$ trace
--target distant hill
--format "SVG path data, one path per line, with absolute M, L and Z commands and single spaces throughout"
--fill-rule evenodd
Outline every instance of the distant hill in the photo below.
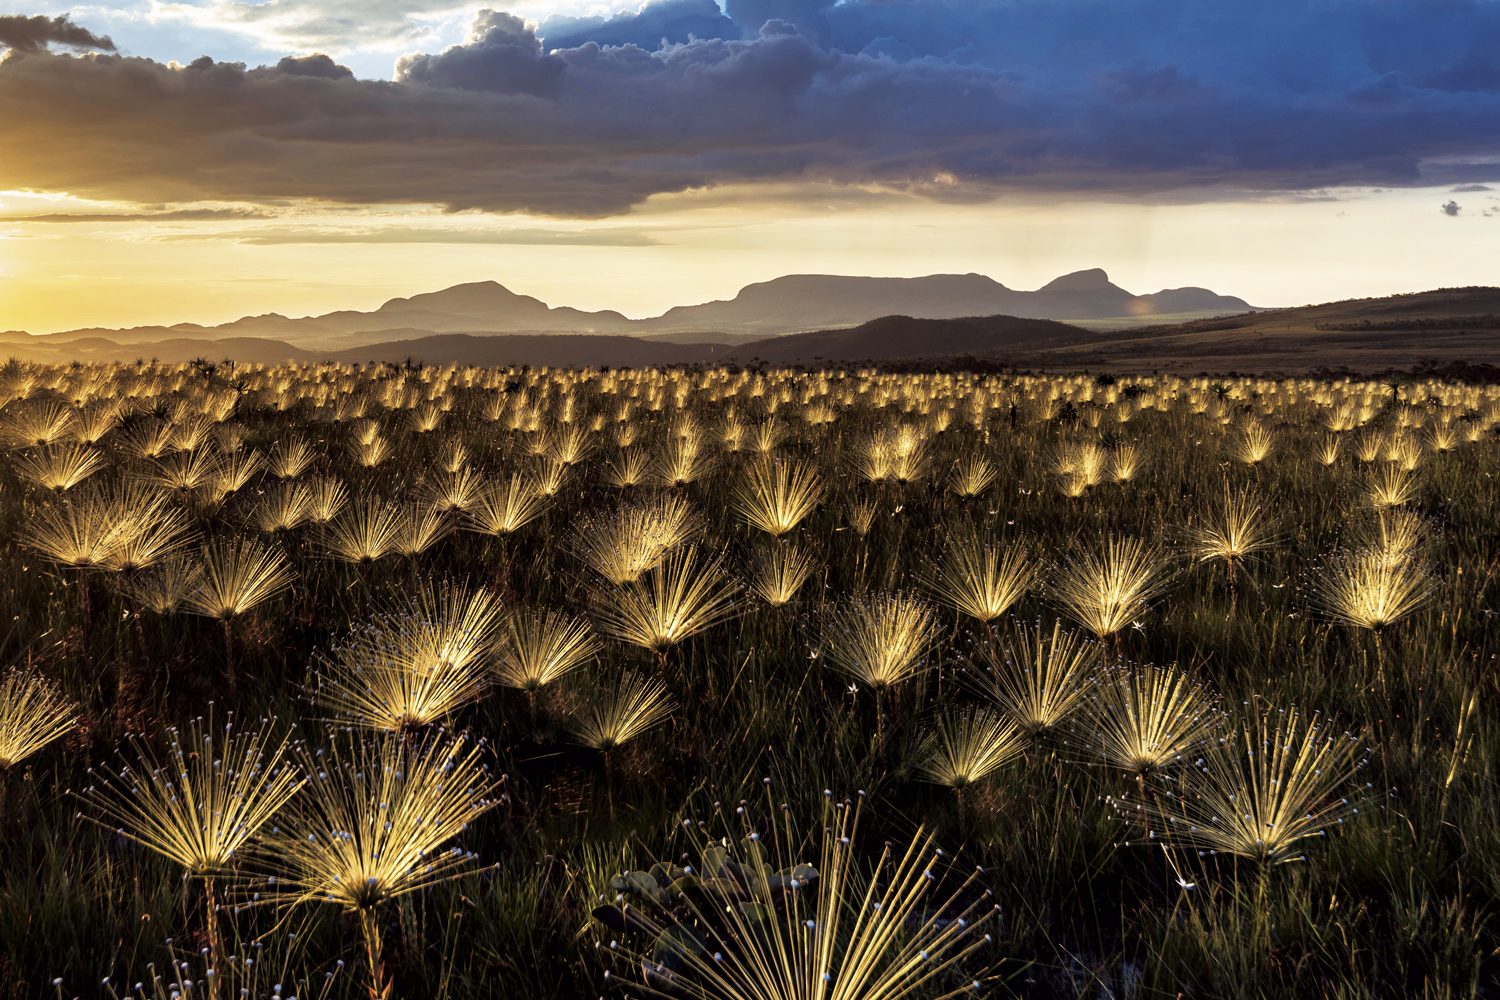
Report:
M 731 343 L 697 340 L 689 334 L 492 334 L 482 330 L 435 334 L 420 328 L 392 329 L 379 342 L 314 350 L 283 340 L 247 336 L 215 340 L 177 335 L 177 328 L 143 328 L 141 341 L 121 343 L 103 330 L 75 331 L 73 336 L 31 337 L 19 332 L 0 333 L 0 351 L 54 363 L 152 358 L 172 364 L 201 356 L 253 363 L 339 361 L 401 361 L 410 357 L 437 364 L 641 367 L 690 363 L 842 364 L 972 356 L 1026 368 L 1201 371 L 1300 372 L 1344 368 L 1360 371 L 1404 370 L 1428 362 L 1500 365 L 1500 288 L 1472 287 L 1340 302 L 1103 332 L 1052 320 L 1003 315 L 935 319 L 891 314 L 855 326 L 762 338 L 736 334 Z M 1067 291 L 1114 295 L 1086 278 Z
M 1018 291 L 979 274 L 886 278 L 827 275 L 791 275 L 745 286 L 733 299 L 675 307 L 658 317 L 632 320 L 615 311 L 590 312 L 566 307 L 551 307 L 535 297 L 518 294 L 493 281 L 471 282 L 409 297 L 390 299 L 373 311 L 340 311 L 297 319 L 270 312 L 211 327 L 188 323 L 115 330 L 89 328 L 33 337 L 19 331 L 0 333 L 0 342 L 16 345 L 57 345 L 101 338 L 120 345 L 183 339 L 218 341 L 246 337 L 275 339 L 311 352 L 337 352 L 389 342 L 413 333 L 612 334 L 657 338 L 682 343 L 741 343 L 761 337 L 853 326 L 890 314 L 935 319 L 1003 314 L 1023 318 L 1090 321 L 1095 325 L 1129 325 L 1149 316 L 1229 314 L 1252 309 L 1244 300 L 1199 288 L 1166 289 L 1151 295 L 1135 295 L 1113 284 L 1102 269 L 1090 269 L 1063 276 L 1034 291 Z
M 1472 286 L 1381 297 L 1341 301 L 1092 335 L 1048 351 L 1050 364 L 1190 370 L 1299 371 L 1346 368 L 1356 371 L 1377 371 L 1431 362 L 1500 363 L 1500 287 Z
M 856 362 L 866 360 L 890 360 L 916 357 L 991 356 L 1014 350 L 1034 351 L 1051 342 L 1073 342 L 1088 335 L 1080 328 L 1058 322 L 1001 315 L 951 319 L 921 319 L 905 316 L 885 316 L 850 329 L 806 333 L 754 341 L 733 350 L 727 360 L 742 363 L 756 361 L 772 364 L 810 363 L 825 360 Z

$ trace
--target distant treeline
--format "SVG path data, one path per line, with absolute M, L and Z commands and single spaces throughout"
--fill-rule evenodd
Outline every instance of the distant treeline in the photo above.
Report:
M 1314 324 L 1316 329 L 1322 331 L 1415 331 L 1448 330 L 1460 328 L 1487 329 L 1500 329 L 1500 317 L 1492 313 L 1480 316 L 1461 316 L 1402 319 L 1365 320 L 1356 322 L 1322 322 Z

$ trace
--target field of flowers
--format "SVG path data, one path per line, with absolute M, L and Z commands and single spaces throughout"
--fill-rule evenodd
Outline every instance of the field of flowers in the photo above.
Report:
M 687 997 L 876 1000 L 935 997 L 1493 997 L 1500 977 L 1500 695 L 1494 610 L 1500 563 L 1500 387 L 1442 383 L 714 368 L 606 371 L 405 366 L 24 365 L 0 367 L 0 517 L 5 671 L 0 684 L 0 997 Z

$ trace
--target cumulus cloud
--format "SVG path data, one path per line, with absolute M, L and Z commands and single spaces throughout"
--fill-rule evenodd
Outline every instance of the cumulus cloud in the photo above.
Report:
M 15 140 L 0 166 L 0 184 L 146 202 L 316 200 L 354 204 L 401 202 L 585 217 L 622 213 L 653 194 L 718 185 L 820 181 L 897 190 L 953 201 L 986 199 L 1016 189 L 1172 198 L 1206 187 L 1304 191 L 1340 185 L 1466 184 L 1500 179 L 1500 95 L 1474 67 L 1488 58 L 1484 38 L 1500 38 L 1500 5 L 1489 0 L 1264 1 L 1256 4 L 1184 4 L 1179 0 L 729 0 L 722 15 L 713 0 L 661 0 L 609 18 L 550 18 L 539 25 L 500 11 L 480 11 L 465 42 L 442 51 L 404 56 L 392 82 L 359 80 L 326 56 L 291 58 L 257 69 L 200 59 L 183 67 L 115 56 L 17 52 L 0 65 L 0 129 Z
M 54 43 L 81 49 L 94 49 L 113 52 L 116 46 L 108 36 L 96 36 L 85 28 L 74 23 L 65 14 L 50 19 L 45 16 L 0 15 L 0 46 L 21 52 L 34 52 Z
M 561 58 L 543 53 L 541 42 L 528 22 L 511 14 L 484 10 L 477 15 L 467 41 L 435 56 L 420 54 L 405 56 L 397 63 L 396 78 L 401 81 L 438 87 L 555 97 L 562 86 L 566 66 Z
M 1454 217 L 1461 213 L 1461 206 L 1455 201 L 1451 200 L 1440 206 L 1440 211 L 1444 214 L 1450 217 Z

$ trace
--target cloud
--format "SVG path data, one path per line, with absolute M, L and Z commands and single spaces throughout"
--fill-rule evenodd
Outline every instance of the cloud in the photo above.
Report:
M 106 36 L 98 36 L 69 20 L 67 14 L 48 19 L 46 16 L 0 15 L 0 46 L 21 52 L 36 52 L 53 43 L 81 49 L 115 50 L 115 44 Z
M 1491 186 L 1476 183 L 1457 186 L 1451 189 L 1452 193 L 1471 193 L 1486 192 L 1494 190 Z
M 354 74 L 348 67 L 338 64 L 329 56 L 318 52 L 304 57 L 287 56 L 281 59 L 276 68 L 278 72 L 289 75 L 335 80 L 353 78 Z
M 187 221 L 231 221 L 275 218 L 273 214 L 257 209 L 185 209 L 159 212 L 127 213 L 56 213 L 26 216 L 0 216 L 0 222 L 13 223 L 85 223 Z
M 655 51 L 662 43 L 683 44 L 696 39 L 741 38 L 742 32 L 734 21 L 725 15 L 714 0 L 655 0 L 644 5 L 637 11 L 621 11 L 609 18 L 550 15 L 539 24 L 538 33 L 548 48 L 576 48 L 590 42 L 603 46 L 635 45 L 648 51 Z
M 327 56 L 291 57 L 257 69 L 200 59 L 184 66 L 116 56 L 13 51 L 0 67 L 0 128 L 11 141 L 0 165 L 0 185 L 146 203 L 206 201 L 436 204 L 448 208 L 592 218 L 622 213 L 653 195 L 707 187 L 832 183 L 964 203 L 1024 190 L 1069 197 L 1121 196 L 1178 201 L 1194 190 L 1313 191 L 1344 186 L 1462 185 L 1500 179 L 1500 95 L 1472 68 L 1500 35 L 1500 4 L 1489 0 L 1265 1 L 1255 4 L 1192 4 L 1166 0 L 728 0 L 723 14 L 711 0 L 660 0 L 608 18 L 550 18 L 538 25 L 505 12 L 481 11 L 459 46 L 401 57 L 393 82 L 359 80 Z M 289 0 L 286 8 L 333 17 L 348 5 Z
M 1451 200 L 1440 206 L 1440 211 L 1444 214 L 1450 217 L 1454 217 L 1461 213 L 1461 206 L 1455 201 Z
M 445 88 L 554 97 L 560 90 L 566 70 L 565 62 L 557 56 L 545 54 L 532 26 L 512 14 L 483 10 L 477 15 L 466 42 L 437 55 L 416 54 L 403 57 L 396 65 L 396 78 L 405 82 Z
M 538 229 L 453 229 L 441 227 L 385 226 L 371 228 L 323 229 L 273 227 L 230 232 L 171 234 L 156 237 L 156 242 L 228 241 L 246 245 L 330 244 L 418 244 L 603 246 L 638 247 L 662 245 L 660 240 L 640 230 L 621 227 L 565 231 Z
M 281 48 L 345 50 L 363 45 L 380 46 L 414 40 L 429 33 L 432 18 L 457 14 L 465 5 L 454 0 L 264 0 L 255 3 L 238 0 L 212 0 L 208 3 L 184 2 L 153 4 L 153 16 L 176 19 L 207 28 L 233 31 L 254 38 L 269 48 Z

